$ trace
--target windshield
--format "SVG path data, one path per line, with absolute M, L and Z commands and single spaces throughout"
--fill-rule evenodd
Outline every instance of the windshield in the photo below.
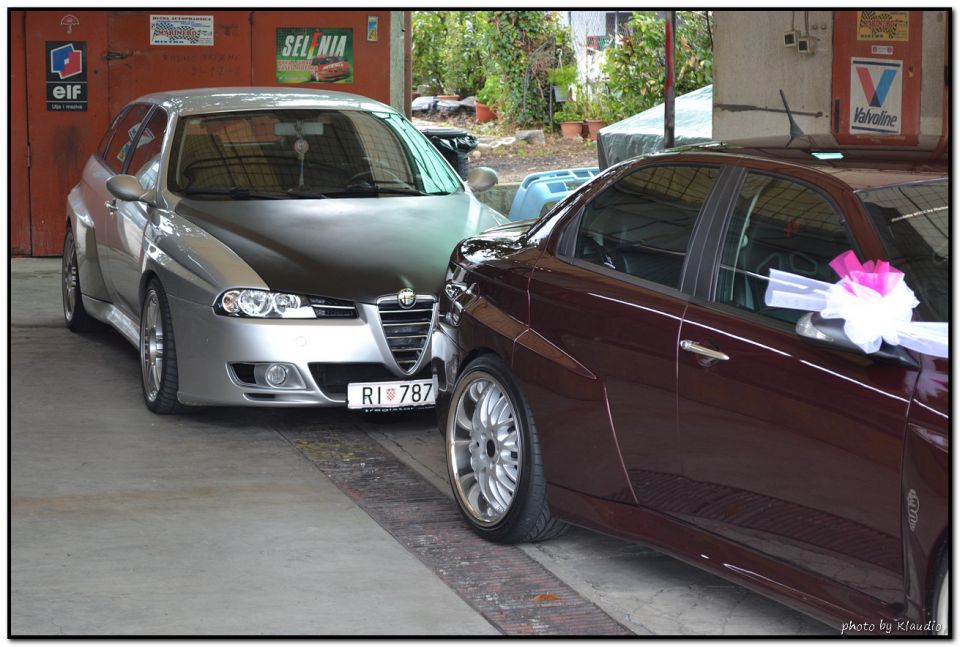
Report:
M 888 254 L 888 259 L 892 266 L 904 272 L 904 278 L 920 302 L 916 310 L 921 320 L 947 322 L 949 318 L 950 281 L 949 272 L 949 220 L 948 183 L 946 178 L 929 182 L 915 183 L 869 190 L 857 193 L 865 205 Z
M 189 116 L 180 120 L 171 153 L 167 187 L 175 193 L 207 199 L 369 197 L 381 195 L 436 195 L 462 190 L 461 181 L 427 140 L 398 113 L 376 113 L 354 110 L 282 109 Z

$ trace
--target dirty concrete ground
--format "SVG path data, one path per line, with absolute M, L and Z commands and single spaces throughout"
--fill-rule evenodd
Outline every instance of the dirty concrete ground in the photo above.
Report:
M 356 425 L 444 493 L 449 493 L 440 440 L 430 413 L 410 417 L 395 425 L 381 425 L 345 411 L 318 410 L 287 412 L 264 409 L 200 409 L 178 417 L 157 417 L 141 404 L 136 351 L 113 331 L 74 336 L 60 322 L 59 259 L 16 259 L 12 261 L 10 359 L 11 363 L 10 630 L 13 635 L 204 634 L 291 635 L 295 634 L 380 635 L 394 634 L 493 635 L 497 630 L 341 492 L 282 436 L 279 426 Z M 575 528 L 561 538 L 522 550 L 637 635 L 812 635 L 837 633 L 801 614 L 640 545 Z

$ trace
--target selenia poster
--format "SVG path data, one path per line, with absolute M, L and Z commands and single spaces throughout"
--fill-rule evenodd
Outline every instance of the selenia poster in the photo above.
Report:
M 277 39 L 277 74 L 276 79 L 278 83 L 352 83 L 354 79 L 353 29 L 306 28 L 298 27 L 280 27 L 276 29 Z

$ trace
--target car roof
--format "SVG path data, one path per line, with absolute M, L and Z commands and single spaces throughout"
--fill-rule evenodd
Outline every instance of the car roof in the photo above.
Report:
M 724 158 L 730 162 L 743 159 L 812 169 L 829 175 L 849 186 L 854 191 L 947 178 L 949 165 L 944 161 L 931 159 L 931 151 L 906 151 L 887 149 L 844 149 L 834 148 L 829 150 L 844 153 L 844 158 L 839 160 L 821 160 L 812 156 L 812 150 L 807 148 L 763 148 L 743 147 L 727 143 L 710 142 L 666 151 L 663 155 L 674 155 L 678 157 Z
M 299 87 L 290 88 L 274 87 L 214 87 L 170 91 L 148 94 L 137 99 L 132 103 L 154 103 L 181 115 L 231 111 L 277 108 L 322 108 L 373 111 L 397 111 L 383 103 L 358 95 L 341 92 L 322 90 L 312 90 Z

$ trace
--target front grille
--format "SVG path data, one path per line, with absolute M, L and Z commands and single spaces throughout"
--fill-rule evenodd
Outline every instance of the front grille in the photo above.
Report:
M 399 379 L 388 368 L 381 364 L 363 363 L 342 364 L 322 363 L 309 363 L 309 369 L 313 378 L 322 391 L 329 396 L 345 396 L 347 392 L 348 383 L 371 382 L 390 382 Z M 424 368 L 416 378 L 429 378 L 432 374 L 429 366 Z
M 419 295 L 411 309 L 404 309 L 400 306 L 396 297 L 383 297 L 377 302 L 383 331 L 389 347 L 399 367 L 406 372 L 411 371 L 420 359 L 429 343 L 434 310 L 436 301 L 435 297 Z
M 325 297 L 309 296 L 307 298 L 315 313 L 318 318 L 357 318 L 357 311 L 355 306 L 352 302 Z

